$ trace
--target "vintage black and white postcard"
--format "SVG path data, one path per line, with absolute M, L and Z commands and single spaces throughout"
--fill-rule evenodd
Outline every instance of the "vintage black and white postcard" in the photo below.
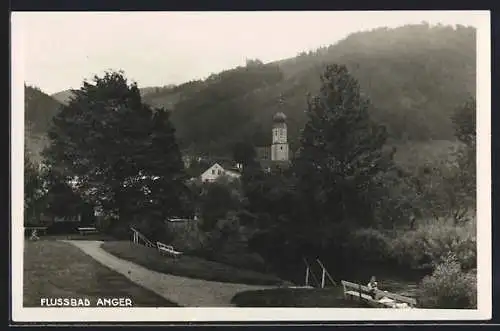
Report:
M 240 321 L 482 320 L 491 318 L 491 310 L 490 19 L 488 11 L 372 11 L 254 12 L 13 12 L 12 20 L 12 319 L 19 322 Z

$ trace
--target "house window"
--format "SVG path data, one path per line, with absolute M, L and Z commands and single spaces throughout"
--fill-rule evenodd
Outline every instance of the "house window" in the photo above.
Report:
M 222 172 L 219 168 L 218 173 L 218 175 L 221 175 Z
M 280 149 L 283 150 L 283 146 L 281 146 Z
M 215 174 L 215 169 L 212 169 L 211 173 L 212 171 L 212 174 Z

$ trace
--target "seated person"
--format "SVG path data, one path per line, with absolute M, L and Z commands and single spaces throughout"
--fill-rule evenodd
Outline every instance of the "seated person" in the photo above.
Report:
M 376 276 L 372 276 L 369 283 L 368 282 L 367 286 L 369 290 L 369 293 L 374 300 L 376 300 L 376 296 L 378 288 L 378 284 L 375 277 Z

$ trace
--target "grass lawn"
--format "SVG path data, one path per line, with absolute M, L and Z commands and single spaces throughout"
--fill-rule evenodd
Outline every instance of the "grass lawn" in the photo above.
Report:
M 236 294 L 231 301 L 235 305 L 239 307 L 321 307 L 344 308 L 367 308 L 364 305 L 354 300 L 347 300 L 343 298 L 343 291 L 342 287 L 337 287 L 333 288 L 316 288 L 312 289 L 300 288 L 281 288 L 265 290 L 247 291 Z
M 279 285 L 284 282 L 276 276 L 238 268 L 230 266 L 217 262 L 206 260 L 198 257 L 186 255 L 182 256 L 176 260 L 169 257 L 160 255 L 156 249 L 125 241 L 115 241 L 111 242 L 105 242 L 101 247 L 106 251 L 118 257 L 135 263 L 151 270 L 167 274 L 220 282 L 248 284 L 255 285 Z
M 24 251 L 24 285 L 23 302 L 25 307 L 40 307 L 40 299 L 44 297 L 49 298 L 88 298 L 94 306 L 98 297 L 105 298 L 119 297 L 132 299 L 133 306 L 144 307 L 160 307 L 177 306 L 176 304 L 168 301 L 154 293 L 139 286 L 130 281 L 124 276 L 102 265 L 75 247 L 67 243 L 47 240 L 33 241 L 26 241 Z

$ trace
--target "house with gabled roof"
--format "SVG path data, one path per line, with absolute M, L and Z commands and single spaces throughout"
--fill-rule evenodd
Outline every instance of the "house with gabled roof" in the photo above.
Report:
M 241 173 L 236 169 L 230 169 L 222 167 L 219 163 L 215 163 L 211 166 L 200 175 L 200 178 L 202 182 L 213 182 L 217 180 L 219 178 L 224 176 L 230 179 L 231 180 L 235 180 L 240 178 L 241 177 Z

